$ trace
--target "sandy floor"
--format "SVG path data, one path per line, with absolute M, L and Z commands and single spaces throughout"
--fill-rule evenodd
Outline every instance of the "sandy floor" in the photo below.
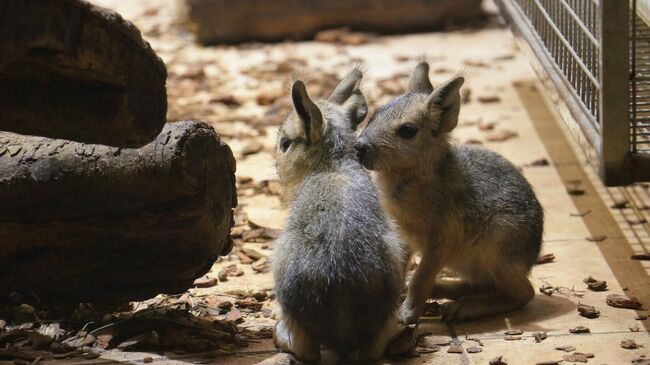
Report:
M 540 292 L 530 305 L 518 312 L 477 322 L 446 327 L 433 318 L 424 320 L 418 331 L 454 341 L 465 349 L 461 354 L 448 353 L 449 346 L 441 346 L 437 352 L 402 361 L 409 363 L 447 364 L 485 364 L 499 355 L 509 364 L 532 364 L 545 361 L 559 361 L 575 352 L 592 353 L 589 363 L 623 364 L 647 355 L 650 344 L 646 320 L 635 320 L 641 312 L 610 307 L 604 302 L 607 295 L 624 293 L 648 299 L 650 289 L 648 278 L 639 263 L 629 260 L 630 233 L 615 223 L 622 223 L 619 212 L 610 213 L 611 196 L 600 199 L 607 191 L 597 181 L 559 122 L 559 117 L 541 91 L 535 75 L 507 28 L 383 37 L 356 46 L 310 42 L 203 48 L 194 44 L 175 19 L 175 8 L 166 0 L 129 1 L 95 0 L 100 4 L 114 8 L 141 28 L 145 37 L 168 65 L 169 120 L 198 119 L 210 122 L 232 148 L 236 156 L 240 207 L 237 212 L 239 226 L 233 231 L 237 237 L 254 225 L 281 229 L 287 213 L 275 182 L 274 157 L 275 132 L 287 108 L 287 87 L 293 74 L 305 75 L 311 82 L 309 90 L 317 94 L 327 92 L 333 81 L 361 62 L 365 75 L 362 87 L 372 108 L 404 89 L 408 72 L 422 57 L 431 63 L 431 77 L 435 84 L 459 73 L 466 75 L 466 101 L 461 110 L 461 121 L 453 136 L 461 143 L 479 143 L 502 154 L 520 167 L 533 185 L 546 212 L 544 253 L 554 253 L 555 261 L 535 267 L 531 278 L 535 287 L 548 286 L 556 289 L 551 297 Z M 190 290 L 195 294 L 229 295 L 273 289 L 269 271 L 258 273 L 236 252 L 217 263 L 207 276 L 214 277 L 227 266 L 235 264 L 244 273 L 212 287 Z M 261 340 L 239 356 L 215 361 L 234 363 L 254 363 L 275 354 L 269 340 Z M 273 246 L 272 240 L 250 238 L 237 238 L 238 249 L 253 249 L 263 255 L 269 255 Z M 271 326 L 273 322 L 269 310 L 245 315 L 243 326 Z M 593 305 L 602 313 L 598 319 L 580 317 L 575 306 L 579 303 Z M 588 276 L 607 281 L 608 291 L 590 292 L 582 280 Z M 140 362 L 144 354 L 112 352 L 103 358 Z M 586 193 L 582 196 L 572 196 L 566 192 L 572 180 Z M 620 341 L 633 338 L 641 347 L 637 349 L 622 349 Z M 590 329 L 591 334 L 570 334 L 569 329 L 582 325 Z M 537 332 L 545 332 L 549 337 L 538 343 L 533 337 Z M 522 334 L 506 339 L 506 330 L 522 330 Z M 555 350 L 560 346 L 573 346 L 576 350 L 569 352 Z M 263 308 L 272 308 L 272 301 L 267 301 Z M 155 356 L 155 362 L 171 361 Z M 549 165 L 538 163 L 545 158 Z M 642 236 L 636 246 L 644 244 Z

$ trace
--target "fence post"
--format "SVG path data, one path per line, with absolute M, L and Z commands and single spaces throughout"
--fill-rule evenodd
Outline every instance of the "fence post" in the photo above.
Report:
M 628 0 L 600 0 L 600 11 L 599 15 L 601 23 L 600 32 L 601 47 L 600 68 L 600 103 L 601 139 L 600 174 L 602 180 L 606 186 L 626 184 L 632 182 L 632 172 L 628 164 L 630 153 L 629 98 L 629 70 L 630 66 L 629 43 L 630 8 Z

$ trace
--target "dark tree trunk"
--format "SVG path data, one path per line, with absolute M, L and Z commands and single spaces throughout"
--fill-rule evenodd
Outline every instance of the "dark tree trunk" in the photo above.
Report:
M 194 279 L 206 273 L 218 256 L 231 250 L 229 232 L 232 222 L 232 210 L 237 204 L 234 178 L 235 162 L 228 146 L 220 141 L 212 128 L 201 122 L 184 121 L 167 125 L 154 141 L 138 149 L 126 149 L 5 133 L 0 133 L 0 267 L 0 291 L 34 292 L 47 301 L 116 301 L 144 299 L 160 293 L 180 292 L 191 286 Z
M 18 133 L 125 147 L 139 147 L 153 140 L 161 130 L 165 122 L 167 105 L 165 84 L 166 76 L 165 66 L 133 25 L 114 12 L 94 6 L 80 0 L 2 0 L 0 6 L 0 129 Z
M 449 24 L 473 21 L 482 18 L 481 0 L 272 0 L 184 0 L 190 29 L 195 32 L 199 41 L 204 44 L 233 43 L 256 41 L 281 41 L 287 39 L 301 40 L 311 38 L 318 30 L 347 26 L 355 30 L 384 33 L 398 33 L 437 30 Z

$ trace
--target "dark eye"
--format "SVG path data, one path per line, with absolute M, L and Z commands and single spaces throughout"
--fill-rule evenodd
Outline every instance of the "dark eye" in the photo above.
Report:
M 413 124 L 405 124 L 401 126 L 398 128 L 397 133 L 400 137 L 409 139 L 414 137 L 418 132 L 418 127 Z
M 292 140 L 288 138 L 284 137 L 283 136 L 280 140 L 280 148 L 282 152 L 286 152 L 291 145 L 292 144 Z

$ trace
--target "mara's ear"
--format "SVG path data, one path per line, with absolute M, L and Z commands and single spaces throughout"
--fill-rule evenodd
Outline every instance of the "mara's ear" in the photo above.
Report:
M 456 77 L 435 89 L 426 99 L 426 105 L 429 110 L 436 109 L 440 112 L 439 118 L 440 124 L 440 130 L 444 132 L 449 132 L 454 129 L 457 125 L 461 102 L 460 88 L 464 82 L 464 77 Z
M 291 92 L 294 108 L 300 119 L 301 120 L 307 144 L 310 144 L 320 139 L 322 134 L 323 122 L 322 113 L 316 104 L 312 101 L 307 93 L 304 82 L 298 80 L 293 83 Z
M 358 68 L 356 68 L 348 73 L 332 92 L 328 99 L 332 103 L 340 105 L 345 109 L 350 122 L 350 126 L 352 130 L 355 130 L 358 125 L 364 120 L 368 112 L 368 109 L 365 97 L 360 90 L 360 84 L 363 74 Z
M 433 87 L 429 79 L 429 66 L 427 62 L 423 61 L 417 64 L 413 71 L 412 71 L 409 79 L 409 83 L 407 89 L 407 93 L 424 93 L 428 94 L 433 91 Z

